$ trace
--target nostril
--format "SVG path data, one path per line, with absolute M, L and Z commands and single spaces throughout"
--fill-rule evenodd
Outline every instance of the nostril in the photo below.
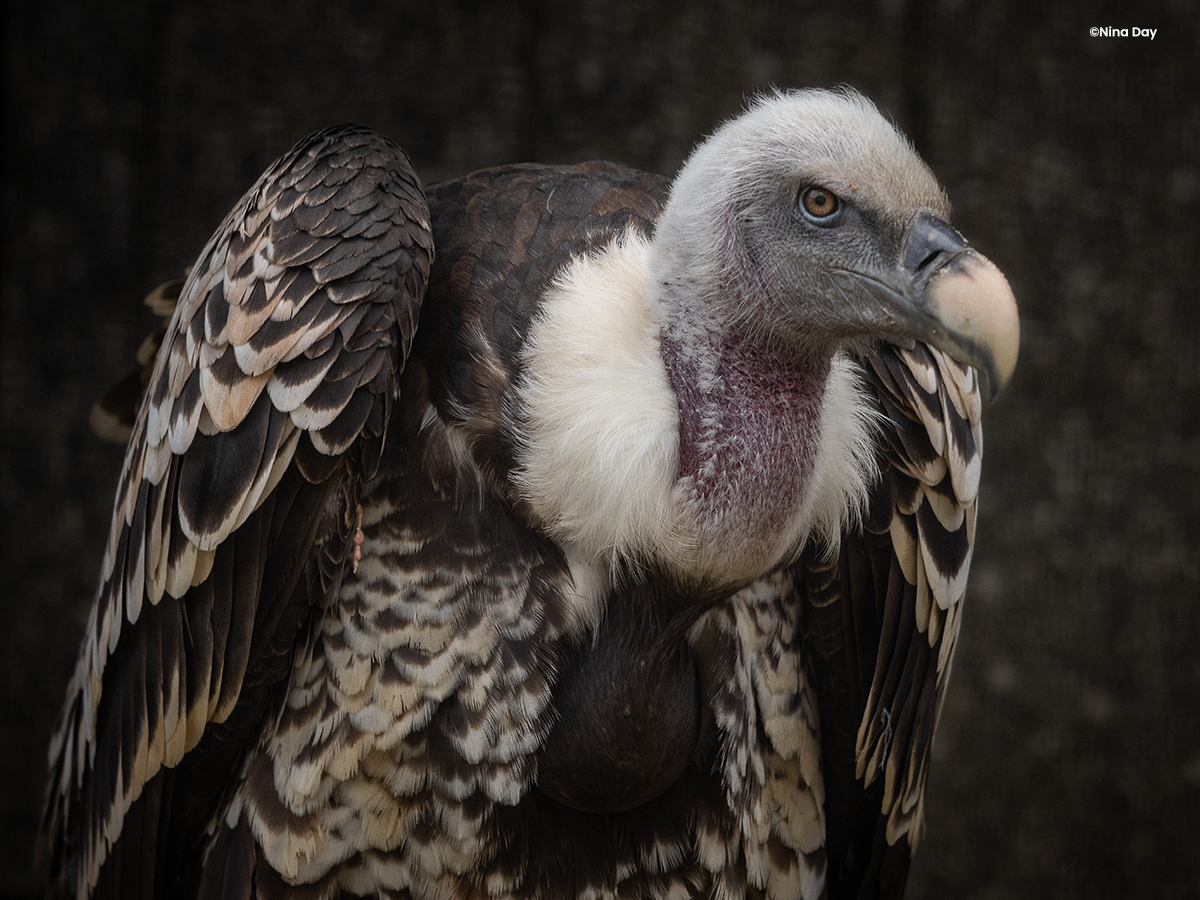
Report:
M 914 270 L 917 273 L 922 273 L 934 263 L 941 255 L 941 250 L 934 250 L 918 263 Z
M 954 228 L 943 220 L 929 213 L 921 213 L 915 219 L 910 227 L 903 259 L 904 266 L 914 276 L 926 274 L 934 267 L 945 262 L 948 257 L 966 248 L 967 244 Z

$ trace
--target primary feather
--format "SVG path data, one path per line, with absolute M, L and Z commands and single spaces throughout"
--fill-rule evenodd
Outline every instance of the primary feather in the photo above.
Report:
M 500 167 L 424 188 L 395 144 L 349 125 L 312 135 L 270 168 L 219 228 L 184 281 L 152 371 L 105 398 L 93 417 L 111 431 L 134 419 L 99 591 L 52 754 L 46 825 L 58 894 L 80 897 L 737 897 L 900 896 L 919 829 L 931 738 L 957 635 L 973 538 L 981 451 L 979 374 L 1002 383 L 1016 359 L 1016 311 L 1003 277 L 950 228 L 943 192 L 903 138 L 858 94 L 811 91 L 766 96 L 699 146 L 673 183 L 611 163 Z M 114 408 L 141 384 L 146 393 L 136 417 Z

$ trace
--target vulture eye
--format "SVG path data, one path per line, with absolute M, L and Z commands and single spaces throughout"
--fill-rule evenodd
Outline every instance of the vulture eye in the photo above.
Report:
M 840 209 L 840 202 L 838 197 L 830 191 L 824 188 L 816 186 L 810 186 L 803 189 L 800 197 L 801 207 L 805 216 L 816 224 L 825 226 L 832 225 L 835 215 Z

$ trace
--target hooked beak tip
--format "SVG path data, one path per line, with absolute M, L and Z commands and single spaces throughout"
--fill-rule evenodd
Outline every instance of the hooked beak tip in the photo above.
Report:
M 971 248 L 956 255 L 931 277 L 925 291 L 931 312 L 947 331 L 950 342 L 966 359 L 982 373 L 989 400 L 1010 381 L 1015 368 L 1019 351 L 1020 331 L 1016 300 L 1006 278 L 992 262 Z

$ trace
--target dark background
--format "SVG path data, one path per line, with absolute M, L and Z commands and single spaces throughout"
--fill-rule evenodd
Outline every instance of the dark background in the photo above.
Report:
M 761 87 L 851 84 L 865 92 L 905 129 L 948 188 L 960 229 L 1008 274 L 1023 309 L 1023 353 L 1013 385 L 988 412 L 983 507 L 968 610 L 941 727 L 911 896 L 984 899 L 1200 897 L 1200 277 L 1200 18 L 1184 0 L 1127 12 L 1079 3 L 1073 12 L 962 0 L 847 2 L 836 13 L 809 3 L 626 0 L 352 3 L 335 12 L 329 2 L 66 0 L 6 4 L 2 365 L 0 677 L 0 896 L 33 895 L 38 884 L 30 864 L 48 740 L 96 578 L 122 451 L 91 436 L 86 413 L 98 391 L 124 373 L 152 319 L 139 298 L 190 264 L 211 230 L 268 163 L 309 130 L 344 120 L 364 121 L 401 142 L 427 180 L 505 161 L 614 158 L 670 174 L 694 143 Z M 1156 38 L 1089 37 L 1090 26 L 1157 28 Z

